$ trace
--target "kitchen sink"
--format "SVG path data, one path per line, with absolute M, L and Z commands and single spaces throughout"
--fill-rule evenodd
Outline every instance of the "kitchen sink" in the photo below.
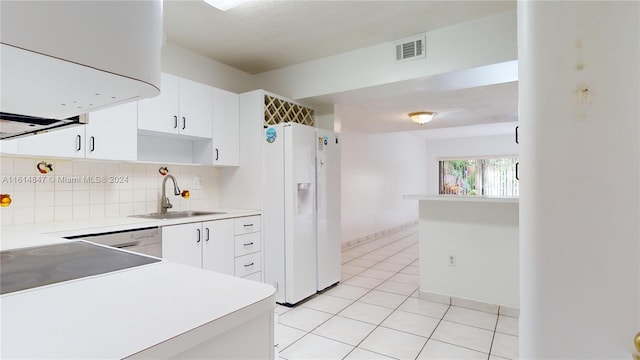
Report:
M 130 217 L 142 218 L 157 219 L 168 219 L 185 218 L 199 216 L 207 215 L 211 215 L 226 214 L 226 212 L 210 211 L 170 211 L 166 213 L 154 213 L 138 215 L 131 215 Z

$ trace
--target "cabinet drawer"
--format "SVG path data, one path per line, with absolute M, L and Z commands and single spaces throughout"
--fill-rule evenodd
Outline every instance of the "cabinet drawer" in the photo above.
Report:
M 260 232 L 257 232 L 248 234 L 235 236 L 235 255 L 236 257 L 256 252 L 261 250 L 261 241 Z
M 258 214 L 258 216 L 253 216 L 237 218 L 235 220 L 235 235 L 239 235 L 256 232 L 260 231 L 261 227 L 261 218 Z
M 243 277 L 252 274 L 261 270 L 261 255 L 260 251 L 255 253 L 235 258 L 235 276 L 239 277 Z
M 243 277 L 243 279 L 251 280 L 253 281 L 262 282 L 261 276 L 261 272 L 257 272 Z

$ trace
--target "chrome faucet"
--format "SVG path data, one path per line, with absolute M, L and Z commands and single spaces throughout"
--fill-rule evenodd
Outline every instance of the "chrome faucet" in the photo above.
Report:
M 168 209 L 173 207 L 166 195 L 166 183 L 169 178 L 172 180 L 174 187 L 174 195 L 181 195 L 181 191 L 177 184 L 175 177 L 167 174 L 164 178 L 161 185 L 162 191 L 162 195 L 160 205 L 160 213 L 166 213 Z

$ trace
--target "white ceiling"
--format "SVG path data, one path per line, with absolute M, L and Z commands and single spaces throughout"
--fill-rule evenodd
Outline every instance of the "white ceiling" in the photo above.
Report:
M 515 0 L 499 1 L 320 1 L 299 0 L 250 1 L 226 12 L 211 7 L 200 0 L 190 1 L 170 1 L 164 0 L 164 20 L 165 34 L 168 41 L 238 69 L 254 74 L 406 37 L 438 28 L 514 9 L 516 5 Z M 367 89 L 303 100 L 316 104 L 340 103 L 342 126 L 372 133 L 396 131 L 408 131 L 514 121 L 517 117 L 517 70 L 515 64 L 502 64 L 509 72 L 499 82 L 487 78 L 492 74 L 501 74 L 503 71 L 490 71 L 477 79 L 477 74 L 460 74 L 420 79 Z M 405 115 L 409 112 L 422 110 L 435 111 L 439 113 L 431 123 L 421 127 L 410 123 Z M 473 81 L 464 81 L 469 75 Z

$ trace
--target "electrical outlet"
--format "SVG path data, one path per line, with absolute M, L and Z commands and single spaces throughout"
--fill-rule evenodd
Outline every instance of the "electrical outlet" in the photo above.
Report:
M 454 267 L 457 265 L 456 256 L 454 255 L 449 255 L 448 258 L 448 265 Z
M 202 189 L 203 185 L 202 182 L 202 178 L 197 176 L 193 178 L 193 189 Z

